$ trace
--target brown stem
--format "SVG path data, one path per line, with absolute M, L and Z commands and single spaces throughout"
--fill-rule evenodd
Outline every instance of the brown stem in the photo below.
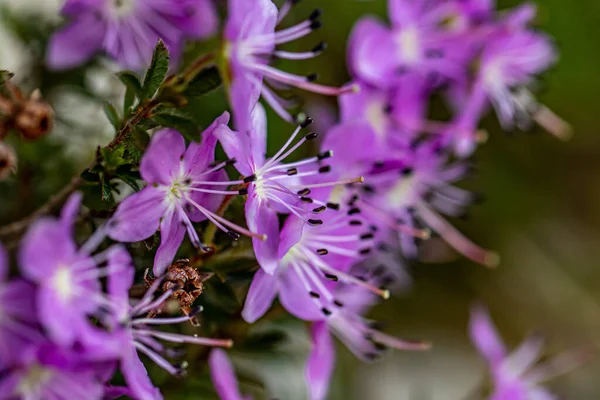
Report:
M 51 212 L 57 207 L 84 182 L 79 174 L 71 178 L 70 182 L 57 193 L 51 196 L 43 205 L 27 216 L 20 220 L 1 227 L 0 228 L 0 237 L 9 237 L 13 235 L 19 235 L 34 221 L 40 217 Z M 130 133 L 133 127 L 142 120 L 146 118 L 159 103 L 151 101 L 140 107 L 136 113 L 117 134 L 115 138 L 105 148 L 113 148 L 122 142 L 125 137 Z M 98 162 L 97 158 L 88 168 L 92 167 Z

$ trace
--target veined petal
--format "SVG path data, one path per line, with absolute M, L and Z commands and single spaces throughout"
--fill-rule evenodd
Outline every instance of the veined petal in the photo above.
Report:
M 66 230 L 59 221 L 49 218 L 45 218 L 37 221 L 32 225 L 22 241 L 19 252 L 19 265 L 23 276 L 35 282 L 43 282 L 62 264 L 68 265 L 74 259 L 76 252 L 76 247 L 70 233 L 70 229 Z
M 158 183 L 169 186 L 180 169 L 180 161 L 185 152 L 185 142 L 180 133 L 172 129 L 164 129 L 155 133 L 148 148 L 145 153 L 141 161 L 140 168 L 141 175 L 144 180 L 150 184 Z
M 9 271 L 9 265 L 8 254 L 2 243 L 0 241 L 0 282 L 4 282 L 8 277 Z
M 226 40 L 232 40 L 249 38 L 253 36 L 273 34 L 274 36 L 278 12 L 277 8 L 271 0 L 257 0 L 250 2 L 246 0 L 228 0 L 228 14 L 224 32 Z
M 250 185 L 248 192 L 248 199 L 245 206 L 246 223 L 251 231 L 267 236 L 265 240 L 261 240 L 256 238 L 252 238 L 255 255 L 262 269 L 269 274 L 273 274 L 277 268 L 279 260 L 278 254 L 279 236 L 279 221 L 276 212 L 270 208 L 266 201 L 264 201 L 256 194 L 254 186 Z
M 107 28 L 106 23 L 102 18 L 98 18 L 96 14 L 91 12 L 80 13 L 73 22 L 52 35 L 49 42 L 46 62 L 51 69 L 60 70 L 72 68 L 84 63 L 101 49 L 103 39 Z
M 251 323 L 255 322 L 267 312 L 276 296 L 278 287 L 277 282 L 277 278 L 266 273 L 263 269 L 259 269 L 255 275 L 250 286 L 242 313 L 242 316 L 246 322 Z
M 135 349 L 132 345 L 131 347 L 125 350 L 121 362 L 121 371 L 129 387 L 133 393 L 135 398 L 146 400 L 162 400 L 163 398 L 158 389 L 153 385 L 143 364 L 139 358 Z
M 486 359 L 491 365 L 496 365 L 503 360 L 506 355 L 506 351 L 505 346 L 496 329 L 488 313 L 487 309 L 482 306 L 475 306 L 471 312 L 471 319 L 469 324 L 469 328 L 471 339 L 478 350 Z
M 248 135 L 232 131 L 228 126 L 222 125 L 215 129 L 215 134 L 222 146 L 225 152 L 230 159 L 237 159 L 235 166 L 238 171 L 245 176 L 249 176 L 253 174 L 254 168 L 250 151 L 249 152 L 250 146 Z
M 107 232 L 108 236 L 115 240 L 123 242 L 135 242 L 143 240 L 151 236 L 158 230 L 160 220 L 166 212 L 167 208 L 167 204 L 164 200 L 166 195 L 164 191 L 158 188 L 152 186 L 148 186 L 142 190 L 129 196 L 120 204 L 111 220 L 107 226 Z
M 221 400 L 245 400 L 240 392 L 239 386 L 233 366 L 225 351 L 220 349 L 213 349 L 210 354 L 208 362 L 210 367 L 211 378 L 217 392 Z
M 160 225 L 161 237 L 161 243 L 155 254 L 153 274 L 158 277 L 162 275 L 172 262 L 184 238 L 186 231 L 186 229 L 182 222 L 178 217 L 176 212 L 173 210 L 165 215 Z
M 288 312 L 300 319 L 311 321 L 318 321 L 326 318 L 321 311 L 316 305 L 306 289 L 303 285 L 301 279 L 293 268 L 289 267 L 286 270 L 279 273 L 279 298 L 281 303 Z
M 220 126 L 227 126 L 230 116 L 228 112 L 224 112 L 221 116 L 216 119 L 209 127 L 202 132 L 201 137 L 201 142 L 199 143 L 191 142 L 184 155 L 184 168 L 187 174 L 194 176 L 202 173 L 208 169 L 210 164 L 214 161 L 214 156 L 217 140 L 217 138 L 214 134 L 215 129 Z
M 310 400 L 322 400 L 326 399 L 335 363 L 335 346 L 325 321 L 314 322 L 311 328 L 312 347 L 305 370 L 305 375 L 309 390 Z

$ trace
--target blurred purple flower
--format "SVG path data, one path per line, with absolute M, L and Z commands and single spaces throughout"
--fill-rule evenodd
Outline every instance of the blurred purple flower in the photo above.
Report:
M 141 177 L 149 184 L 143 190 L 128 197 L 120 205 L 108 225 L 108 235 L 113 239 L 124 242 L 134 242 L 143 240 L 151 236 L 160 228 L 161 236 L 161 243 L 155 255 L 154 274 L 159 277 L 171 263 L 187 232 L 192 244 L 197 247 L 203 246 L 192 222 L 199 222 L 207 219 L 235 239 L 240 238 L 237 232 L 254 237 L 262 237 L 221 217 L 214 212 L 219 206 L 226 195 L 236 195 L 241 192 L 234 190 L 223 190 L 224 186 L 243 183 L 243 181 L 229 181 L 223 168 L 234 160 L 213 164 L 216 142 L 215 131 L 226 126 L 229 120 L 229 114 L 225 113 L 218 118 L 202 134 L 202 143 L 192 143 L 186 148 L 184 139 L 178 132 L 171 129 L 164 129 L 154 134 L 151 142 L 142 159 L 140 166 Z
M 3 370 L 0 376 L 0 400 L 26 400 L 33 399 L 37 400 L 48 399 L 67 400 L 65 399 L 100 400 L 104 398 L 104 391 L 103 372 L 106 368 L 102 366 L 81 362 L 77 353 L 67 350 L 47 341 L 39 341 L 28 345 L 19 349 L 19 359 Z
M 50 218 L 43 218 L 34 223 L 27 233 L 22 242 L 19 253 L 19 262 L 21 271 L 24 277 L 38 285 L 36 300 L 37 316 L 41 324 L 45 327 L 50 338 L 58 344 L 67 347 L 74 344 L 90 323 L 87 318 L 106 303 L 101 294 L 100 278 L 114 273 L 127 266 L 111 263 L 111 254 L 122 247 L 115 245 L 95 255 L 91 255 L 105 237 L 102 227 L 82 246 L 78 249 L 73 237 L 73 228 L 81 200 L 81 195 L 77 193 L 71 196 L 63 208 L 60 219 Z
M 41 338 L 41 333 L 36 326 L 37 320 L 36 315 L 35 302 L 36 290 L 34 286 L 29 283 L 19 279 L 9 280 L 9 272 L 8 255 L 0 242 L 0 365 L 12 362 L 20 357 L 22 350 L 27 342 Z
M 535 15 L 535 8 L 529 5 L 525 5 L 512 12 L 495 26 L 484 42 L 478 74 L 465 103 L 461 106 L 458 121 L 448 129 L 454 137 L 457 154 L 464 156 L 469 155 L 476 146 L 476 127 L 483 114 L 488 103 L 492 104 L 504 129 L 509 131 L 516 123 L 519 128 L 527 129 L 533 119 L 557 137 L 567 139 L 572 132 L 569 125 L 544 106 L 537 103 L 526 87 L 534 83 L 535 76 L 550 68 L 556 62 L 557 56 L 549 37 L 528 28 L 527 24 Z
M 98 315 L 108 331 L 95 330 L 89 331 L 84 344 L 88 358 L 91 354 L 95 359 L 119 360 L 121 370 L 132 396 L 137 399 L 162 399 L 161 393 L 153 384 L 138 354 L 142 353 L 159 366 L 174 376 L 182 376 L 185 372 L 185 362 L 178 366 L 172 365 L 165 357 L 177 357 L 180 353 L 162 344 L 159 340 L 174 343 L 188 343 L 209 346 L 217 346 L 232 347 L 232 341 L 227 339 L 220 340 L 160 331 L 153 327 L 176 324 L 189 321 L 199 312 L 199 308 L 187 315 L 179 317 L 152 318 L 145 315 L 160 308 L 173 294 L 174 289 L 168 290 L 155 298 L 156 291 L 162 285 L 162 279 L 158 278 L 146 292 L 141 300 L 132 306 L 129 297 L 129 291 L 133 283 L 135 271 L 133 267 L 128 267 L 109 277 L 107 287 L 110 302 L 108 308 L 111 312 Z M 128 259 L 129 255 L 125 251 L 112 255 L 117 259 Z
M 590 355 L 577 351 L 563 354 L 550 361 L 535 365 L 541 355 L 543 341 L 541 337 L 535 336 L 528 339 L 508 355 L 506 348 L 493 323 L 489 316 L 487 309 L 481 306 L 477 306 L 472 309 L 469 329 L 471 338 L 479 352 L 487 361 L 493 383 L 493 390 L 488 400 L 550 400 L 559 399 L 539 384 L 558 375 L 564 374 L 583 363 Z
M 351 174 L 361 174 L 364 178 L 364 184 L 359 186 L 347 186 L 343 198 L 361 211 L 370 224 L 376 226 L 382 231 L 396 231 L 399 236 L 404 255 L 409 258 L 414 258 L 418 255 L 414 239 L 429 239 L 430 229 L 440 235 L 444 240 L 460 253 L 476 262 L 489 267 L 495 267 L 499 261 L 497 254 L 479 247 L 469 240 L 444 219 L 438 212 L 451 216 L 459 217 L 465 214 L 466 207 L 480 200 L 477 195 L 452 185 L 467 174 L 471 167 L 466 161 L 457 161 L 448 164 L 449 155 L 445 153 L 439 139 L 414 144 L 405 148 L 390 149 L 372 160 L 357 160 L 356 155 L 362 152 L 363 148 L 343 139 L 343 131 L 332 129 L 323 143 L 323 148 L 331 149 L 338 156 L 333 159 L 334 169 Z M 426 227 L 420 226 L 421 220 Z
M 317 75 L 300 76 L 281 71 L 268 64 L 273 57 L 294 60 L 302 60 L 314 57 L 321 53 L 325 48 L 324 44 L 319 44 L 309 52 L 297 53 L 276 50 L 276 46 L 293 41 L 307 35 L 320 26 L 320 10 L 315 10 L 307 20 L 296 25 L 276 32 L 276 26 L 286 15 L 295 1 L 291 0 L 287 1 L 279 12 L 271 0 L 257 0 L 250 2 L 246 0 L 228 0 L 228 17 L 225 25 L 223 54 L 226 62 L 226 77 L 231 105 L 234 111 L 236 129 L 243 131 L 247 130 L 246 119 L 261 96 L 284 120 L 293 123 L 294 119 L 286 109 L 287 101 L 282 99 L 266 84 L 293 86 L 319 94 L 336 96 L 343 93 L 355 90 L 353 86 L 334 88 L 312 83 Z
M 157 40 L 162 39 L 169 48 L 172 58 L 176 59 L 181 54 L 184 38 L 203 38 L 215 33 L 218 26 L 218 18 L 211 0 L 67 0 L 61 12 L 71 21 L 51 37 L 47 55 L 47 64 L 54 69 L 65 69 L 75 67 L 85 62 L 97 53 L 104 51 L 124 67 L 138 71 L 149 64 Z
M 440 77 L 461 80 L 466 74 L 466 63 L 472 51 L 469 27 L 478 22 L 481 7 L 476 4 L 483 2 L 476 0 L 464 2 L 460 1 L 388 0 L 388 12 L 392 25 L 391 29 L 375 17 L 365 17 L 356 24 L 349 38 L 348 64 L 355 77 L 371 84 L 382 88 L 394 86 L 405 74 L 416 75 L 435 81 Z
M 352 285 L 343 284 L 336 287 L 334 292 L 336 300 L 343 303 L 343 307 L 336 308 L 331 315 L 312 324 L 312 349 L 306 364 L 305 373 L 311 400 L 322 400 L 326 399 L 329 383 L 334 369 L 335 359 L 335 347 L 331 334 L 335 335 L 359 358 L 364 361 L 371 362 L 377 360 L 387 349 L 410 350 L 426 350 L 430 348 L 430 344 L 423 342 L 411 342 L 399 339 L 383 333 L 377 329 L 378 324 L 361 316 L 378 302 L 379 298 L 371 292 Z M 381 276 L 375 274 L 373 269 L 359 267 L 355 266 L 350 272 L 358 275 L 372 286 L 379 286 L 381 282 Z
M 271 159 L 266 159 L 267 122 L 264 108 L 258 103 L 250 116 L 251 121 L 246 125 L 251 128 L 246 131 L 235 132 L 222 124 L 215 132 L 227 156 L 237 160 L 235 167 L 244 176 L 243 181 L 248 184 L 247 192 L 248 196 L 245 209 L 247 223 L 251 230 L 266 235 L 266 240 L 253 239 L 255 253 L 260 265 L 267 273 L 272 274 L 277 267 L 278 225 L 277 213 L 291 213 L 306 223 L 312 225 L 322 225 L 321 219 L 310 218 L 310 214 L 318 214 L 327 207 L 326 202 L 307 197 L 312 187 L 329 187 L 346 183 L 360 181 L 360 178 L 322 182 L 313 185 L 302 183 L 301 178 L 313 177 L 329 173 L 330 167 L 321 163 L 333 154 L 327 150 L 315 156 L 295 162 L 284 164 L 284 160 L 307 141 L 316 139 L 318 134 L 311 132 L 292 145 L 302 128 L 307 127 L 311 120 L 298 127 L 280 150 Z
M 251 396 L 245 396 L 241 394 L 235 372 L 231 363 L 225 351 L 219 349 L 215 349 L 211 351 L 208 362 L 209 362 L 210 372 L 212 381 L 221 400 L 252 400 Z
M 389 297 L 389 292 L 385 289 L 374 286 L 344 271 L 371 251 L 371 240 L 373 236 L 354 209 L 324 211 L 323 224 L 318 226 L 308 225 L 292 214 L 288 217 L 280 234 L 277 252 L 268 258 L 275 260 L 274 274 L 270 275 L 262 269 L 258 270 L 251 284 L 241 316 L 249 323 L 255 322 L 269 309 L 277 294 L 281 303 L 292 315 L 304 320 L 319 320 L 332 314 L 334 310 L 345 306 L 333 294 L 329 285 L 333 282 L 339 281 L 362 287 L 384 298 Z M 272 235 L 277 235 L 277 228 L 275 224 Z

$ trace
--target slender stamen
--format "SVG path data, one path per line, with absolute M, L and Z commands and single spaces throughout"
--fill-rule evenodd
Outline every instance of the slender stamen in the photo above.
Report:
M 164 358 L 158 354 L 153 350 L 147 347 L 143 344 L 138 341 L 133 342 L 137 350 L 138 350 L 147 356 L 155 363 L 172 375 L 176 376 L 180 376 L 180 370 L 176 368 L 172 365 Z
M 266 168 L 267 169 L 272 165 L 278 162 L 279 160 L 280 155 L 284 153 L 286 150 L 291 144 L 302 128 L 301 126 L 297 126 L 293 133 L 292 134 L 288 139 L 286 142 L 272 158 L 264 164 L 262 168 Z
M 449 244 L 462 254 L 473 261 L 488 267 L 493 268 L 497 267 L 500 261 L 498 254 L 492 251 L 486 250 L 476 245 L 467 238 L 443 218 L 420 200 L 416 205 L 420 217 Z
M 355 183 L 364 183 L 364 177 L 360 176 L 362 177 L 355 178 L 343 179 L 338 181 L 303 185 L 289 186 L 290 189 L 306 189 L 322 187 L 326 187 L 339 185 L 343 185 Z
M 387 335 L 381 332 L 372 329 L 369 333 L 374 341 L 395 349 L 402 350 L 429 350 L 431 347 L 431 343 L 419 341 L 408 341 Z
M 222 229 L 223 231 L 228 232 L 227 228 L 222 228 L 223 225 L 227 226 L 236 231 L 240 233 L 249 237 L 256 238 L 264 241 L 268 237 L 264 234 L 259 234 L 251 231 L 233 223 L 226 219 L 214 213 L 203 207 L 194 201 L 188 196 L 186 196 L 186 200 L 195 207 L 214 223 Z
M 149 330 L 136 330 L 136 334 L 156 337 L 156 338 L 175 343 L 184 343 L 197 344 L 206 346 L 210 346 L 230 348 L 233 346 L 233 341 L 230 339 L 220 339 L 208 338 L 193 336 L 171 333 Z

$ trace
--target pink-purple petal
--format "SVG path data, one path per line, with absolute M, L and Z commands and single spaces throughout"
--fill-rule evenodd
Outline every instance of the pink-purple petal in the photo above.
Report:
M 305 370 L 305 374 L 308 386 L 310 398 L 312 400 L 326 400 L 331 379 L 335 364 L 335 346 L 325 321 L 320 321 L 312 324 L 311 331 L 312 347 Z
M 186 229 L 176 212 L 173 210 L 166 214 L 160 224 L 161 236 L 161 243 L 156 253 L 154 261 L 154 267 L 153 271 L 155 276 L 161 276 L 164 272 L 171 264 L 185 236 Z
M 142 178 L 151 185 L 156 183 L 166 185 L 170 185 L 179 172 L 181 161 L 186 149 L 184 139 L 180 133 L 172 129 L 164 129 L 155 133 L 148 148 L 145 153 L 140 165 L 140 170 Z
M 247 323 L 254 323 L 266 313 L 271 306 L 276 296 L 278 287 L 277 282 L 277 278 L 266 273 L 263 269 L 259 269 L 255 274 L 249 289 L 242 313 L 242 316 Z
M 233 366 L 225 351 L 220 349 L 215 349 L 210 352 L 208 363 L 210 368 L 210 373 L 213 384 L 221 400 L 244 400 L 239 388 L 239 386 Z

